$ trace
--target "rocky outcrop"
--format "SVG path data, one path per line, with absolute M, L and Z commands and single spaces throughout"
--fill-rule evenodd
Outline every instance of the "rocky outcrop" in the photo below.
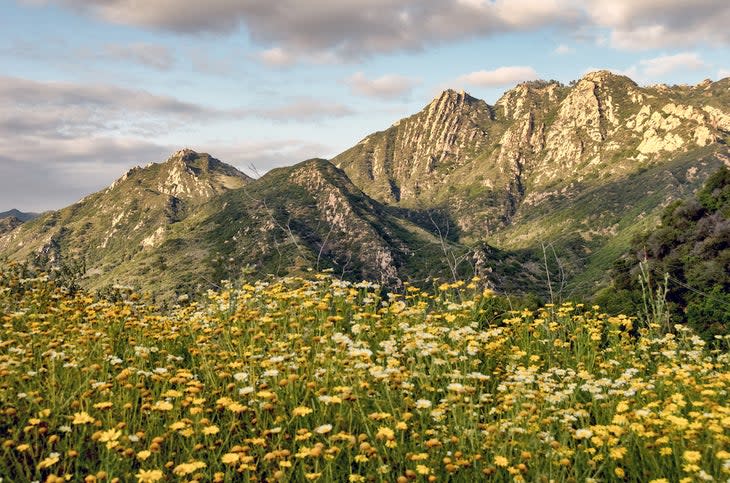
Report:
M 461 231 L 476 239 L 499 230 L 513 222 L 525 209 L 532 210 L 556 196 L 575 196 L 588 184 L 621 178 L 690 151 L 727 142 L 730 131 L 730 97 L 725 81 L 705 82 L 693 87 L 661 86 L 641 87 L 629 78 L 606 71 L 590 72 L 568 87 L 555 82 L 526 82 L 505 93 L 493 107 L 462 93 L 446 90 L 419 113 L 397 123 L 387 130 L 367 137 L 357 146 L 334 158 L 333 162 L 342 167 L 354 183 L 370 195 L 388 204 L 423 209 L 442 208 L 450 212 Z
M 329 255 L 337 251 L 343 252 L 336 255 L 340 258 L 353 259 L 362 267 L 366 267 L 371 277 L 386 285 L 400 285 L 397 259 L 401 256 L 395 251 L 407 253 L 411 251 L 405 244 L 393 245 L 385 241 L 377 230 L 362 214 L 363 207 L 369 216 L 377 212 L 377 207 L 359 193 L 353 193 L 360 191 L 342 174 L 331 171 L 335 168 L 325 160 L 306 162 L 290 175 L 291 182 L 304 188 L 313 196 L 319 213 L 318 218 L 326 223 L 327 229 L 326 241 L 320 242 L 320 249 Z M 353 203 L 353 194 L 366 205 L 358 210 Z
M 472 160 L 492 141 L 489 135 L 488 126 L 494 119 L 494 112 L 491 106 L 462 92 L 448 90 L 443 92 L 419 113 L 396 123 L 385 131 L 368 136 L 356 146 L 332 160 L 334 164 L 344 170 L 350 178 L 357 181 L 358 186 L 375 199 L 388 202 L 413 202 L 432 195 L 435 189 L 444 182 L 449 173 Z

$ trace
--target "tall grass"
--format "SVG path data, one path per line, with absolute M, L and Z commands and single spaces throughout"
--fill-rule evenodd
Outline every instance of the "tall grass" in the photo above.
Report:
M 730 359 L 725 352 L 707 350 L 702 340 L 681 326 L 669 334 L 629 316 L 609 317 L 598 308 L 569 303 L 495 314 L 495 297 L 475 280 L 442 285 L 429 292 L 409 286 L 402 294 L 386 293 L 369 283 L 349 284 L 321 274 L 310 279 L 282 278 L 209 292 L 206 300 L 162 311 L 143 297 L 129 292 L 118 302 L 99 300 L 81 291 L 70 295 L 43 278 L 23 279 L 11 270 L 0 275 L 0 476 L 6 481 L 426 481 L 691 481 L 729 478 Z

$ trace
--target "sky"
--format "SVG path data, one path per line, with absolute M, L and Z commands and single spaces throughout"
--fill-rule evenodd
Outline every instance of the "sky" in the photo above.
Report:
M 397 120 L 419 111 L 445 88 L 462 89 L 491 104 L 520 81 L 551 78 L 566 84 L 592 70 L 607 69 L 629 76 L 639 84 L 695 84 L 707 78 L 716 80 L 730 75 L 730 2 L 723 0 L 150 0 L 0 0 L 0 212 L 14 207 L 28 212 L 58 209 L 110 184 L 133 166 L 165 161 L 172 152 L 185 147 L 208 153 L 256 177 L 275 166 L 291 165 L 312 157 L 332 158 L 374 131 L 383 130 Z

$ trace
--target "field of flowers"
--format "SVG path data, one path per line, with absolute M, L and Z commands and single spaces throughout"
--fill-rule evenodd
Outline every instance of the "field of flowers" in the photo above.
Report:
M 208 293 L 207 302 L 183 304 L 163 311 L 132 292 L 111 303 L 82 292 L 70 295 L 43 278 L 23 279 L 10 270 L 0 275 L 0 478 L 4 481 L 362 481 L 726 481 L 730 476 L 730 358 L 726 348 L 710 350 L 702 340 L 680 326 L 667 335 L 630 317 L 608 317 L 596 307 L 569 304 L 495 314 L 495 298 L 475 281 L 437 286 L 430 294 L 410 286 L 401 294 L 383 294 L 373 284 L 348 284 L 321 274 L 308 279 L 273 279 Z

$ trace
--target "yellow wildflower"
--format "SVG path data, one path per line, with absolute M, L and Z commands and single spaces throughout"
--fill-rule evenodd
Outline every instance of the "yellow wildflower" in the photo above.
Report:
M 683 459 L 689 463 L 696 463 L 701 460 L 701 453 L 698 451 L 695 451 L 687 450 L 683 452 Z
M 153 405 L 152 410 L 155 411 L 169 411 L 173 409 L 173 404 L 167 401 L 161 401 L 158 401 Z
M 178 476 L 183 476 L 194 473 L 196 471 L 207 467 L 207 464 L 201 461 L 188 461 L 190 462 L 179 464 L 174 468 L 173 473 Z
M 136 458 L 141 461 L 144 461 L 150 457 L 151 453 L 150 451 L 146 450 L 141 450 L 143 451 L 139 451 L 136 455 Z
M 313 412 L 311 408 L 303 406 L 298 406 L 292 410 L 292 416 L 299 417 L 307 416 Z
M 506 467 L 509 465 L 509 461 L 506 457 L 499 455 L 494 457 L 494 464 L 499 467 Z
M 96 420 L 86 412 L 83 411 L 81 412 L 74 413 L 73 418 L 72 424 L 76 425 L 93 424 Z
M 376 439 L 387 439 L 389 440 L 394 439 L 395 434 L 393 430 L 390 427 L 380 426 L 376 434 Z
M 163 479 L 165 474 L 160 470 L 141 470 L 136 475 L 138 483 L 154 483 Z
M 41 461 L 37 466 L 39 470 L 47 468 L 55 464 L 59 461 L 60 457 L 60 453 L 52 452 L 54 453 L 50 453 L 48 457 Z
M 623 458 L 627 453 L 627 449 L 624 447 L 618 447 L 610 449 L 609 454 L 611 458 L 615 460 L 619 460 Z
M 241 456 L 237 453 L 225 453 L 221 458 L 222 463 L 226 465 L 232 465 L 236 464 L 239 460 Z

